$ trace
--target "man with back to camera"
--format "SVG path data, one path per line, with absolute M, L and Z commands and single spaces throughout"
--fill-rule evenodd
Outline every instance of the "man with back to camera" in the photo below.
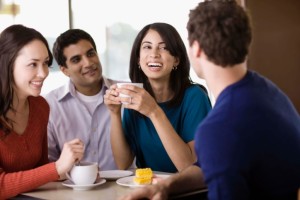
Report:
M 216 99 L 214 107 L 199 126 L 195 138 L 195 146 L 198 158 L 197 163 L 176 174 L 154 185 L 138 189 L 122 198 L 127 200 L 144 198 L 155 199 L 167 199 L 170 194 L 179 193 L 199 188 L 208 187 L 208 200 L 239 200 L 256 199 L 269 200 L 297 200 L 297 192 L 300 187 L 300 118 L 298 113 L 288 97 L 271 81 L 246 67 L 246 60 L 252 37 L 250 21 L 245 10 L 233 0 L 211 0 L 200 3 L 195 9 L 190 12 L 189 19 L 187 26 L 189 43 L 190 47 L 189 52 L 192 65 L 197 75 L 205 79 L 210 90 Z
M 74 138 L 79 138 L 85 143 L 85 152 L 83 161 L 97 162 L 101 170 L 112 170 L 117 168 L 113 158 L 110 141 L 110 117 L 109 112 L 103 101 L 103 96 L 107 88 L 116 82 L 102 76 L 102 68 L 100 60 L 97 53 L 96 45 L 92 37 L 85 31 L 78 29 L 70 29 L 61 34 L 56 40 L 53 47 L 53 54 L 61 70 L 70 80 L 67 84 L 56 89 L 48 93 L 45 97 L 50 106 L 50 114 L 48 126 L 48 138 L 49 160 L 57 160 L 63 147 L 64 142 Z

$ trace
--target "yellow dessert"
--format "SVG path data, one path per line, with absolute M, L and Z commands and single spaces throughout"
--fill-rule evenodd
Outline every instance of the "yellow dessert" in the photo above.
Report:
M 134 180 L 134 184 L 135 183 L 139 185 L 151 184 L 152 182 L 153 173 L 151 169 L 152 168 L 138 168 L 140 169 L 136 169 Z

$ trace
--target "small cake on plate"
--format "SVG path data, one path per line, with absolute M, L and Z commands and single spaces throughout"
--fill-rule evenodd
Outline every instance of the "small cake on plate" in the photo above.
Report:
M 151 169 L 152 168 L 138 168 L 140 169 L 136 169 L 134 180 L 134 183 L 140 185 L 144 185 L 153 183 L 152 182 L 153 173 Z

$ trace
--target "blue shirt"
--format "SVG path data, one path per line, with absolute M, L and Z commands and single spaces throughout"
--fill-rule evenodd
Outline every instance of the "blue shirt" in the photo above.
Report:
M 60 156 L 64 143 L 76 138 L 78 138 L 82 140 L 86 146 L 83 161 L 95 162 L 99 164 L 100 170 L 108 170 L 117 169 L 112 152 L 110 140 L 110 116 L 109 111 L 104 102 L 103 97 L 107 88 L 115 82 L 105 78 L 100 92 L 101 96 L 96 103 L 95 109 L 93 113 L 90 113 L 88 109 L 81 100 L 77 97 L 74 85 L 71 81 L 67 84 L 48 93 L 45 97 L 50 106 L 50 113 L 48 127 L 48 138 L 49 160 L 56 161 Z
M 215 106 L 198 128 L 195 138 L 195 146 L 198 157 L 198 165 L 202 168 L 208 188 L 208 195 L 210 200 L 223 199 L 221 200 L 274 199 L 295 200 L 300 183 L 300 117 L 296 110 L 286 95 L 270 81 L 256 73 L 252 71 L 248 71 L 245 77 L 240 81 L 229 86 L 223 90 L 217 99 Z
M 136 156 L 136 163 L 137 167 L 149 167 L 153 170 L 157 171 L 172 172 L 177 172 L 176 168 L 169 157 L 150 119 L 129 109 L 124 109 L 123 122 L 123 126 L 126 139 Z M 194 140 L 194 134 L 197 126 L 207 114 L 211 108 L 210 102 L 208 97 L 200 87 L 195 85 L 186 89 L 183 99 L 180 105 L 168 109 L 166 103 L 159 103 L 159 105 L 165 113 L 170 122 L 175 130 L 183 140 L 183 141 L 187 143 Z

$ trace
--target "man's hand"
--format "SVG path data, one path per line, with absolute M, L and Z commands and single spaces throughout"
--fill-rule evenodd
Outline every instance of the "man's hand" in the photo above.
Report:
M 138 188 L 134 190 L 130 193 L 120 198 L 119 200 L 135 200 L 142 199 L 159 200 L 163 200 L 168 199 L 168 192 L 167 187 L 162 183 L 165 181 L 159 181 L 159 183 L 152 185 L 147 186 L 140 188 Z

